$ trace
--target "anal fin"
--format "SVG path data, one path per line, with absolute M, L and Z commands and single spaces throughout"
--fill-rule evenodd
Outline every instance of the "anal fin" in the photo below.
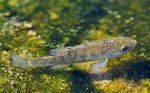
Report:
M 49 68 L 56 69 L 62 69 L 70 65 L 66 64 L 61 64 L 59 65 L 55 65 Z

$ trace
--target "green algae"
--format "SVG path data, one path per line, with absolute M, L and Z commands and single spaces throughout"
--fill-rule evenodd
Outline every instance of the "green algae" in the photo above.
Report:
M 30 1 L 10 0 L 1 0 L 0 3 L 0 71 L 0 92 L 7 93 L 33 93 L 91 93 L 131 93 L 149 93 L 150 87 L 150 73 L 149 75 L 150 67 L 150 56 L 149 52 L 150 42 L 150 36 L 149 27 L 150 23 L 149 10 L 149 0 L 141 0 L 137 1 L 133 0 L 128 1 L 116 0 L 105 0 L 107 1 L 93 0 L 86 1 L 79 0 L 75 1 L 69 0 L 34 0 Z M 65 46 L 74 45 L 87 41 L 116 36 L 121 36 L 119 35 L 130 37 L 136 39 L 138 43 L 134 51 L 128 54 L 116 59 L 110 59 L 105 69 L 104 76 L 98 75 L 90 75 L 88 72 L 89 63 L 78 64 L 72 65 L 62 70 L 56 70 L 56 71 L 46 68 L 32 68 L 26 69 L 12 68 L 9 64 L 9 51 L 13 51 L 19 54 L 24 57 L 31 59 L 47 55 L 50 49 L 57 48 Z

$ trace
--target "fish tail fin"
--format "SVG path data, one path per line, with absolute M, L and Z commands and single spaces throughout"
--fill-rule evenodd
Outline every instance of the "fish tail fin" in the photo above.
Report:
M 29 63 L 31 62 L 21 57 L 15 53 L 10 53 L 10 62 L 11 66 L 15 67 L 24 68 L 30 67 L 33 66 Z

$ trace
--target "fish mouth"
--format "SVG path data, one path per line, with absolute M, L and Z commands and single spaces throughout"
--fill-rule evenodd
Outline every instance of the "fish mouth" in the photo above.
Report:
M 135 48 L 136 44 L 137 46 L 137 41 L 134 39 L 126 37 L 127 42 L 129 42 L 132 47 Z
M 134 49 L 137 44 L 137 41 L 135 40 L 133 40 L 133 47 Z
M 136 47 L 137 43 L 137 41 L 136 40 L 131 38 L 125 37 L 126 42 L 128 43 L 131 48 L 129 49 L 132 50 Z

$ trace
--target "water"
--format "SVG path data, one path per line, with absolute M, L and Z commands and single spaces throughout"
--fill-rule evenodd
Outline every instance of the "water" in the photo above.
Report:
M 149 52 L 150 42 L 150 30 L 149 13 L 150 9 L 148 0 L 137 0 L 139 1 L 132 0 L 128 1 L 116 0 L 108 0 L 104 1 L 98 0 L 90 0 L 86 1 L 80 0 L 75 1 L 69 0 L 43 0 L 33 1 L 27 0 L 25 1 L 13 0 L 8 1 L 2 0 L 0 2 L 0 70 L 0 92 L 7 93 L 17 93 L 15 92 L 22 93 L 36 92 L 43 93 L 95 93 L 104 92 L 108 93 L 117 92 L 115 93 L 134 92 L 138 91 L 141 93 L 148 93 L 150 88 L 150 76 L 149 72 L 150 64 L 150 56 Z M 9 51 L 13 51 L 27 58 L 32 59 L 43 56 L 47 55 L 49 50 L 54 48 L 58 48 L 66 46 L 75 45 L 81 43 L 104 38 L 109 37 L 113 37 L 115 36 L 125 36 L 136 39 L 138 43 L 135 49 L 131 52 L 126 55 L 119 58 L 110 60 L 105 68 L 105 72 L 100 75 L 93 75 L 89 74 L 87 70 L 89 67 L 90 63 L 82 64 L 78 64 L 72 65 L 62 70 L 53 70 L 45 68 L 34 68 L 24 69 L 14 68 L 9 66 Z

